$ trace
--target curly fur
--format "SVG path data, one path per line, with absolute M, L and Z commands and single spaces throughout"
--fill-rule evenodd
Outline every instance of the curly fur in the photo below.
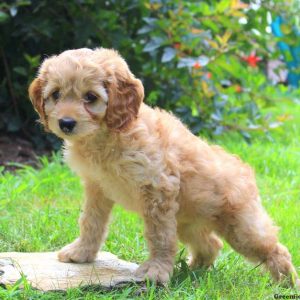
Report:
M 159 109 L 153 109 L 142 103 L 144 93 L 142 84 L 130 71 L 126 63 L 116 51 L 101 48 L 93 50 L 87 49 L 69 50 L 45 60 L 40 68 L 38 76 L 30 86 L 29 93 L 34 106 L 41 118 L 41 122 L 64 141 L 64 156 L 67 163 L 82 179 L 85 189 L 85 203 L 83 213 L 80 219 L 80 236 L 76 241 L 62 249 L 57 256 L 61 261 L 85 262 L 93 260 L 99 248 L 105 239 L 110 212 L 115 202 L 130 210 L 137 212 L 145 221 L 145 236 L 149 244 L 150 258 L 138 269 L 137 274 L 142 277 L 147 277 L 155 281 L 167 282 L 172 271 L 178 238 L 189 247 L 191 258 L 190 263 L 192 267 L 212 265 L 222 246 L 221 237 L 225 239 L 234 249 L 255 263 L 262 262 L 277 281 L 287 277 L 294 284 L 297 275 L 288 250 L 278 242 L 277 229 L 261 205 L 256 184 L 253 170 L 237 157 L 227 153 L 220 147 L 211 145 L 195 136 L 175 117 L 171 114 Z M 63 133 L 58 126 L 58 120 L 64 117 L 73 118 L 78 123 L 71 135 Z M 82 99 L 87 91 L 94 91 L 99 97 L 95 103 L 87 103 Z M 50 98 L 54 90 L 59 90 L 60 98 L 56 101 Z

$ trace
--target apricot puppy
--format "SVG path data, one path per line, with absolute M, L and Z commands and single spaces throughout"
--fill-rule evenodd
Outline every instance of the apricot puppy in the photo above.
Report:
M 293 284 L 300 285 L 288 249 L 278 242 L 277 229 L 261 205 L 252 169 L 237 158 L 227 153 L 219 147 L 210 145 L 194 135 L 174 116 L 164 111 L 151 108 L 143 103 L 144 93 L 142 82 L 131 73 L 126 63 L 116 51 L 101 48 L 93 50 L 87 49 L 69 50 L 45 60 L 40 67 L 37 78 L 31 84 L 29 90 L 30 98 L 45 128 L 64 140 L 64 156 L 67 163 L 82 179 L 85 189 L 85 203 L 80 222 L 80 237 L 60 250 L 58 257 L 61 262 L 76 262 L 80 263 L 93 261 L 100 246 L 105 240 L 109 216 L 114 203 L 118 203 L 130 210 L 137 212 L 145 221 L 145 236 L 148 242 L 150 254 L 149 259 L 140 266 L 137 272 L 138 276 L 162 283 L 167 282 L 172 272 L 178 238 L 189 247 L 191 256 L 190 265 L 194 267 L 212 265 L 222 247 L 221 236 L 237 251 L 253 262 L 263 263 L 277 281 L 287 278 Z

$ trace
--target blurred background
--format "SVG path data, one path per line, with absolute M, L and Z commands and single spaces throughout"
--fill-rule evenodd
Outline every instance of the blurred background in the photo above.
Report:
M 239 135 L 250 144 L 253 134 L 271 138 L 271 132 L 291 117 L 280 110 L 282 102 L 290 106 L 299 105 L 299 87 L 300 36 L 299 26 L 300 6 L 299 1 L 240 1 L 236 0 L 206 1 L 187 1 L 97 0 L 56 1 L 52 0 L 0 1 L 0 164 L 5 165 L 8 161 L 35 163 L 35 154 L 43 154 L 59 149 L 60 141 L 50 134 L 45 134 L 37 121 L 37 117 L 28 98 L 27 90 L 37 71 L 40 64 L 45 58 L 71 48 L 90 47 L 105 47 L 117 49 L 127 61 L 133 73 L 143 81 L 146 93 L 145 102 L 152 106 L 159 106 L 176 114 L 195 133 L 212 139 L 216 136 L 233 132 Z M 272 114 L 273 107 L 277 113 Z

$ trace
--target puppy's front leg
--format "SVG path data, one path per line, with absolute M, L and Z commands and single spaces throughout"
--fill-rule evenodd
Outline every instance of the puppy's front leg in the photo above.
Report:
M 176 234 L 176 213 L 178 210 L 178 204 L 174 197 L 169 197 L 163 193 L 160 192 L 156 193 L 148 193 L 147 197 L 144 200 L 145 205 L 144 210 L 145 236 L 147 240 L 150 253 L 149 259 L 140 266 L 136 272 L 136 275 L 141 278 L 147 278 L 155 282 L 164 283 L 168 281 L 173 270 L 174 261 L 177 247 L 176 243 L 177 239 Z
M 86 180 L 84 184 L 85 188 L 85 201 L 83 211 L 79 221 L 80 225 L 80 237 L 70 244 L 61 249 L 58 253 L 58 259 L 63 262 L 76 262 L 80 263 L 93 261 L 101 245 L 106 237 L 107 225 L 113 204 L 113 202 L 106 198 L 103 194 L 100 185 Z

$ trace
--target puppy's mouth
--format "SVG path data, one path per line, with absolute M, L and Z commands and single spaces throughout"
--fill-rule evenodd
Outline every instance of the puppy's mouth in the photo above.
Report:
M 62 131 L 63 135 L 67 136 L 71 136 L 75 134 L 74 133 L 73 131 L 67 132 L 69 131 Z

